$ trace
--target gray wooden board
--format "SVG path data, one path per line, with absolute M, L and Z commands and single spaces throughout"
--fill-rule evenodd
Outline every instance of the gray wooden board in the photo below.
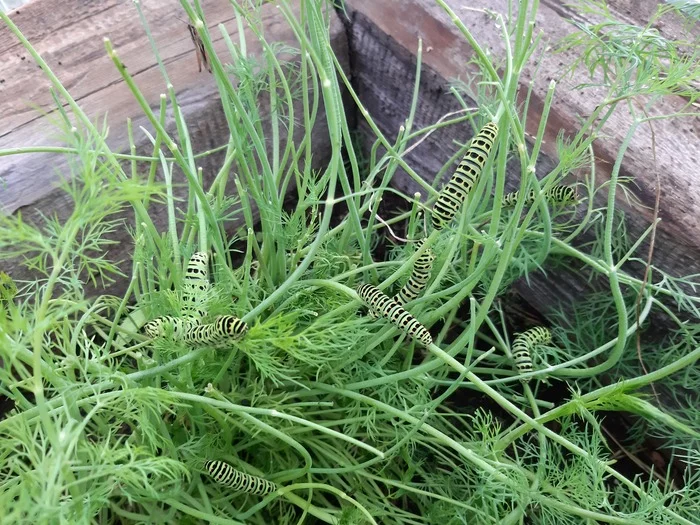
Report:
M 109 127 L 108 143 L 113 151 L 128 151 L 126 120 L 132 118 L 138 154 L 151 155 L 152 146 L 140 127 L 153 131 L 104 49 L 103 37 L 108 36 L 152 108 L 157 111 L 160 95 L 167 90 L 132 3 L 115 0 L 100 2 L 81 0 L 67 4 L 59 0 L 37 0 L 10 15 L 94 123 L 106 114 Z M 184 20 L 186 16 L 176 0 L 156 0 L 141 4 L 189 127 L 194 151 L 200 152 L 225 144 L 228 139 L 228 130 L 213 76 L 206 72 L 198 72 L 194 48 Z M 49 82 L 8 28 L 4 26 L 0 28 L 0 56 L 8 58 L 0 63 L 0 148 L 61 145 L 50 123 L 51 115 L 43 116 L 40 111 L 51 111 L 53 106 L 49 91 Z M 72 211 L 68 198 L 56 185 L 68 172 L 67 156 L 41 153 L 0 157 L 0 209 L 7 213 L 20 211 L 27 220 L 38 220 L 38 213 L 65 218 Z M 203 0 L 202 5 L 217 53 L 224 63 L 231 61 L 216 25 L 223 22 L 235 42 L 238 38 L 232 7 L 226 0 Z M 279 10 L 271 4 L 261 8 L 267 41 L 278 41 L 294 46 L 297 41 Z M 323 166 L 329 157 L 330 149 L 325 113 L 320 111 L 312 135 L 314 169 Z M 343 64 L 347 64 L 347 44 L 342 24 L 334 17 L 331 26 L 332 46 Z M 125 229 L 116 234 L 117 247 L 107 255 L 127 262 L 121 268 L 129 273 L 130 237 Z M 210 183 L 223 162 L 223 153 L 216 153 L 198 161 L 203 170 L 205 189 Z M 153 221 L 162 232 L 166 227 L 167 219 L 165 207 L 153 208 Z M 4 268 L 17 279 L 31 277 L 14 263 Z M 259 54 L 261 48 L 251 33 L 247 31 L 248 53 Z M 181 175 L 176 181 L 181 187 L 174 192 L 177 198 L 184 197 L 184 180 Z M 269 101 L 260 100 L 264 127 Z M 108 288 L 111 293 L 118 293 L 126 284 L 122 282 Z M 232 231 L 242 224 L 240 219 L 227 224 L 227 230 Z M 294 140 L 298 143 L 305 131 L 297 125 Z M 173 137 L 175 126 L 170 114 L 167 128 Z M 294 110 L 301 114 L 301 100 Z M 298 0 L 292 7 L 298 12 Z M 232 182 L 227 190 L 235 191 Z
M 423 41 L 423 71 L 416 117 L 416 127 L 431 123 L 459 107 L 447 92 L 449 80 L 473 73 L 468 62 L 473 54 L 450 20 L 432 0 L 408 0 L 401 3 L 401 17 L 392 13 L 397 3 L 366 0 L 348 0 L 352 72 L 361 100 L 389 140 L 393 140 L 408 114 L 415 74 L 415 57 L 419 36 Z M 659 173 L 661 184 L 661 222 L 657 235 L 654 264 L 673 275 L 700 273 L 700 159 L 697 154 L 697 118 L 655 122 Z M 631 189 L 641 202 L 641 206 L 629 204 L 618 191 L 617 205 L 626 212 L 628 230 L 634 239 L 650 225 L 656 183 L 651 172 L 650 137 L 647 128 L 640 128 L 622 164 L 621 176 L 635 178 Z M 598 101 L 594 92 L 575 90 L 574 86 L 587 80 L 580 75 L 560 80 L 545 137 L 543 153 L 538 161 L 537 172 L 543 175 L 551 169 L 556 134 L 563 131 L 570 136 L 577 131 L 578 117 L 589 113 Z M 432 180 L 435 174 L 471 135 L 468 124 L 439 130 L 407 156 L 408 163 L 427 180 Z M 559 77 L 564 65 L 573 60 L 573 56 L 548 53 L 543 57 L 538 74 L 531 68 L 526 71 L 523 82 L 535 81 L 528 117 L 528 132 L 535 133 L 549 80 Z M 521 283 L 517 285 L 542 312 L 568 295 L 567 289 L 579 289 L 575 272 L 559 276 L 550 272 L 546 278 L 540 274 L 531 276 L 532 289 Z M 604 131 L 610 135 L 595 142 L 596 167 L 598 184 L 608 179 L 616 151 L 629 124 L 627 116 L 617 111 Z M 447 0 L 475 36 L 497 58 L 504 52 L 494 20 L 483 13 L 462 9 L 463 2 Z M 537 23 L 553 41 L 573 30 L 562 18 L 574 14 L 555 2 L 542 2 Z M 666 97 L 653 108 L 657 114 L 670 112 L 685 104 L 681 97 Z M 469 7 L 506 12 L 506 1 L 482 1 Z M 410 195 L 419 187 L 405 175 L 396 179 L 396 186 Z M 512 164 L 506 189 L 517 189 L 519 182 L 518 167 Z M 361 119 L 357 127 L 364 132 L 366 150 L 373 138 Z M 645 258 L 647 245 L 642 245 L 637 253 Z M 672 28 L 675 33 L 682 31 L 679 25 Z

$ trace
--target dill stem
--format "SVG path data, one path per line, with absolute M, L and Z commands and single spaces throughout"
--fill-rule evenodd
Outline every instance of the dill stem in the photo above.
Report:
M 207 404 L 226 410 L 254 415 L 261 415 L 291 421 L 314 429 L 318 431 L 332 436 L 364 449 L 373 454 L 379 457 L 384 457 L 383 452 L 367 444 L 336 431 L 329 429 L 318 424 L 299 417 L 282 413 L 274 409 L 267 409 L 243 406 L 198 395 L 181 392 L 171 392 L 173 397 L 198 403 Z
M 694 364 L 700 357 L 700 346 L 671 364 L 641 376 L 620 381 L 610 385 L 602 387 L 577 397 L 544 413 L 536 419 L 540 423 L 546 423 L 574 412 L 580 407 L 599 399 L 604 396 L 616 391 L 624 392 L 635 391 L 647 386 Z M 501 447 L 504 448 L 530 430 L 526 424 L 522 425 L 514 429 L 501 439 Z

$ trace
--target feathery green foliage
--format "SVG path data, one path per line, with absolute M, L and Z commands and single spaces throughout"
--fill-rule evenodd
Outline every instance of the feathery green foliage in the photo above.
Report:
M 606 119 L 628 99 L 682 94 L 695 101 L 698 72 L 652 29 L 619 24 L 598 2 L 590 3 L 601 24 L 585 26 L 562 46 L 580 49 L 581 62 L 607 94 L 574 138 L 558 138 L 559 161 L 549 173 L 534 177 L 545 127 L 528 143 L 523 129 L 526 110 L 515 103 L 525 61 L 543 51 L 532 33 L 538 2 L 522 1 L 508 20 L 493 12 L 507 47 L 507 60 L 496 65 L 444 0 L 436 0 L 474 50 L 475 83 L 454 83 L 452 91 L 476 130 L 489 121 L 500 127 L 491 152 L 454 219 L 434 231 L 428 216 L 439 193 L 403 160 L 408 146 L 438 127 L 463 123 L 465 114 L 414 130 L 420 75 L 419 61 L 412 109 L 396 141 L 384 136 L 363 107 L 329 44 L 332 3 L 304 0 L 298 13 L 285 2 L 231 2 L 239 28 L 246 27 L 261 52 L 252 56 L 245 35 L 230 35 L 225 27 L 209 28 L 199 2 L 181 2 L 210 59 L 230 132 L 221 169 L 207 186 L 197 170 L 192 148 L 187 123 L 171 86 L 157 111 L 149 107 L 109 40 L 105 49 L 150 120 L 151 157 L 117 156 L 105 144 L 106 133 L 92 124 L 27 41 L 23 41 L 73 115 L 62 123 L 71 170 L 63 186 L 73 205 L 67 218 L 44 217 L 31 224 L 18 215 L 0 218 L 0 260 L 19 258 L 36 279 L 25 282 L 0 273 L 0 392 L 12 407 L 0 422 L 0 505 L 8 522 L 131 523 L 194 523 L 469 524 L 694 523 L 700 506 L 699 412 L 694 409 L 700 380 L 695 364 L 700 355 L 698 278 L 667 275 L 653 267 L 648 283 L 636 276 L 644 261 L 615 204 L 615 192 L 625 191 L 617 163 L 609 182 L 597 183 L 591 147 Z M 533 371 L 513 367 L 514 332 L 498 300 L 518 279 L 559 267 L 573 268 L 600 293 L 561 299 L 561 310 L 549 318 L 553 341 L 531 347 Z M 675 453 L 684 483 L 673 484 L 671 471 L 639 476 L 617 468 L 604 426 L 608 412 L 636 417 L 635 425 L 662 438 Z M 150 320 L 189 312 L 185 268 L 194 252 L 209 253 L 211 282 L 196 299 L 197 323 L 212 323 L 220 316 L 234 316 L 248 324 L 245 336 L 193 343 L 169 330 L 150 338 L 141 329 Z M 426 285 L 405 307 L 431 333 L 433 344 L 420 345 L 385 319 L 368 316 L 354 288 L 365 282 L 393 295 L 402 287 L 424 247 L 434 254 Z M 206 461 L 224 461 L 238 472 L 273 482 L 276 490 L 249 494 L 215 482 L 207 475 Z M 343 89 L 350 94 L 376 138 L 368 156 L 362 156 L 346 117 Z M 260 10 L 277 8 L 297 38 L 294 46 L 266 42 Z M 546 192 L 582 170 L 576 206 L 548 206 Z M 133 261 L 111 261 L 106 255 L 112 233 L 128 226 L 133 238 Z M 426 190 L 421 202 L 391 186 L 399 167 Z M 513 209 L 502 207 L 508 163 L 516 167 L 521 185 Z M 379 202 L 386 192 L 405 200 L 404 212 L 378 221 Z M 97 289 L 118 279 L 128 286 L 123 296 L 87 296 L 85 283 Z M 664 316 L 675 329 L 659 342 L 645 333 L 654 316 Z M 327 133 L 332 153 L 319 167 L 312 141 L 315 133 Z M 401 225 L 420 246 L 389 245 L 389 226 Z M 679 409 L 666 408 L 648 395 L 651 384 L 676 401 Z M 217 57 L 211 44 L 214 32 L 223 35 L 229 55 Z M 167 231 L 159 231 L 150 217 L 164 206 L 168 214 Z M 177 123 L 172 135 L 163 127 L 166 111 Z M 647 120 L 635 112 L 629 136 Z M 178 201 L 172 189 L 186 185 L 188 198 Z M 553 83 L 542 114 L 546 121 L 555 88 Z M 15 36 L 24 37 L 5 15 L 0 16 Z M 563 393 L 556 402 L 547 393 L 547 384 Z M 445 158 L 445 174 L 456 164 Z

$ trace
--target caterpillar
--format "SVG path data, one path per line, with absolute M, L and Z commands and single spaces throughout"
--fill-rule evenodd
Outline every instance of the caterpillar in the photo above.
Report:
M 207 470 L 214 480 L 235 490 L 251 494 L 264 496 L 277 490 L 277 485 L 271 481 L 239 471 L 227 463 L 222 461 L 214 460 L 207 460 L 204 465 Z
M 199 319 L 203 318 L 206 312 L 201 308 L 202 295 L 209 289 L 209 255 L 205 252 L 195 252 L 190 259 L 184 275 L 181 298 L 182 300 L 182 307 L 181 309 L 183 316 L 195 319 Z
M 473 188 L 486 161 L 498 132 L 498 127 L 496 123 L 490 122 L 484 125 L 473 139 L 462 160 L 451 178 L 441 191 L 433 207 L 431 220 L 434 228 L 439 230 L 446 226 L 453 218 Z
M 548 329 L 540 326 L 532 328 L 516 336 L 513 343 L 512 350 L 515 366 L 521 374 L 526 374 L 533 371 L 533 365 L 530 351 L 533 347 L 550 343 L 551 341 L 551 334 Z M 522 382 L 528 382 L 531 378 L 523 378 Z
M 405 332 L 413 338 L 426 346 L 432 345 L 432 338 L 428 330 L 417 320 L 399 304 L 373 285 L 367 284 L 360 284 L 356 289 L 357 293 L 363 301 L 376 316 L 384 317 L 401 330 Z
M 564 205 L 577 202 L 576 187 L 561 185 L 556 185 L 544 192 L 545 199 L 552 203 Z M 505 207 L 512 207 L 516 205 L 520 192 L 514 191 L 503 196 L 502 205 Z M 525 206 L 530 206 L 535 201 L 536 195 L 535 190 L 530 190 L 525 199 Z
M 199 324 L 191 320 L 178 318 L 170 316 L 164 316 L 153 320 L 146 324 L 144 328 L 146 334 L 153 338 L 165 336 L 167 323 L 171 324 L 174 339 L 193 344 L 204 345 L 216 345 L 229 340 L 237 340 L 243 338 L 248 329 L 247 324 L 234 316 L 224 315 L 216 317 L 213 323 Z
M 401 306 L 417 298 L 424 289 L 430 277 L 433 262 L 435 258 L 432 251 L 429 247 L 415 262 L 412 274 L 406 283 L 392 299 Z M 421 239 L 417 245 L 418 250 L 423 246 L 425 239 Z

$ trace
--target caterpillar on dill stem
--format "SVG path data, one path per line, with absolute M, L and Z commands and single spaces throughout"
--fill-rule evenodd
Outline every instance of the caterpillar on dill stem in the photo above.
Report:
M 576 203 L 578 199 L 576 188 L 572 186 L 560 185 L 556 185 L 543 193 L 546 200 L 551 203 L 562 206 Z M 520 190 L 503 195 L 502 204 L 505 207 L 514 207 L 520 195 Z M 536 198 L 536 191 L 533 189 L 526 193 L 525 202 L 525 206 L 531 206 L 534 202 Z
M 244 337 L 248 329 L 247 323 L 231 315 L 222 315 L 216 317 L 212 323 L 200 324 L 189 319 L 183 319 L 171 316 L 163 316 L 148 322 L 143 329 L 150 338 L 164 337 L 167 333 L 168 326 L 171 327 L 173 339 L 196 345 L 217 345 L 230 340 L 234 341 Z
M 413 268 L 408 280 L 400 290 L 393 296 L 393 300 L 402 305 L 417 298 L 425 287 L 430 277 L 433 262 L 435 258 L 433 252 L 429 246 L 419 257 L 414 263 Z M 426 242 L 426 237 L 422 238 L 417 241 L 413 241 L 398 236 L 387 222 L 382 219 L 380 215 L 376 214 L 375 218 L 386 227 L 392 237 L 402 242 L 409 243 L 416 242 L 416 250 L 420 250 Z M 371 311 L 370 312 L 371 317 L 376 317 Z M 419 198 L 420 194 L 416 193 L 416 197 Z
M 424 290 L 430 278 L 433 263 L 435 256 L 429 246 L 418 258 L 414 263 L 413 270 L 408 280 L 400 290 L 393 296 L 393 300 L 402 306 L 411 301 L 416 299 Z M 422 247 L 426 240 L 424 237 L 416 245 L 418 250 Z
M 188 263 L 183 280 L 181 298 L 182 305 L 181 310 L 183 317 L 163 316 L 150 321 L 144 326 L 144 330 L 150 338 L 164 337 L 171 330 L 173 339 L 196 345 L 217 345 L 227 341 L 240 339 L 246 334 L 248 327 L 242 320 L 230 315 L 221 315 L 216 317 L 213 322 L 204 324 L 200 322 L 206 314 L 204 307 L 205 295 L 210 290 L 209 273 L 209 255 L 205 252 L 196 252 L 191 257 Z
M 515 336 L 512 348 L 512 354 L 515 366 L 520 374 L 527 374 L 533 372 L 533 365 L 531 351 L 534 347 L 549 344 L 552 338 L 551 333 L 546 327 L 537 326 Z M 529 382 L 530 377 L 521 379 L 522 382 Z
M 182 303 L 181 309 L 183 316 L 197 320 L 202 319 L 206 313 L 202 306 L 204 296 L 210 287 L 209 276 L 209 255 L 205 252 L 195 252 L 190 259 L 183 278 L 181 299 Z
M 356 289 L 357 293 L 373 314 L 378 317 L 383 317 L 387 319 L 398 328 L 413 338 L 427 347 L 432 344 L 432 337 L 427 329 L 398 303 L 389 297 L 380 290 L 374 286 L 369 284 L 360 284 Z
M 433 207 L 431 216 L 433 228 L 440 230 L 449 224 L 459 210 L 476 183 L 491 150 L 495 139 L 498 133 L 498 127 L 496 123 L 490 122 L 484 125 L 472 140 L 462 160 L 451 178 L 441 191 Z
M 278 489 L 276 484 L 263 478 L 245 473 L 238 470 L 224 461 L 214 460 L 207 460 L 204 465 L 211 477 L 216 481 L 230 488 L 235 491 L 245 492 L 250 494 L 263 496 L 271 493 Z

